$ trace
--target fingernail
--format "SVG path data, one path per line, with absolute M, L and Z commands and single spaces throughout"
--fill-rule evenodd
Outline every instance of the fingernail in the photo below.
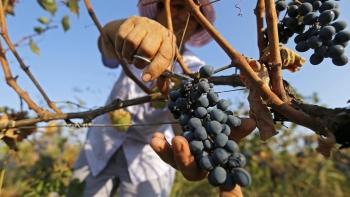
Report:
M 148 82 L 151 80 L 151 75 L 149 73 L 145 73 L 145 75 L 144 73 L 142 77 L 143 81 Z
M 174 153 L 176 154 L 180 154 L 182 151 L 182 146 L 181 142 L 175 141 L 174 141 L 172 146 L 173 148 Z

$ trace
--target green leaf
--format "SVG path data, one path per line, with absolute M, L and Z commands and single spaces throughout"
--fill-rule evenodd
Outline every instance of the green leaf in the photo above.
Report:
M 46 24 L 50 21 L 45 17 L 41 17 L 37 19 L 39 20 L 38 21 L 43 24 Z
M 71 13 L 76 14 L 77 14 L 78 18 L 79 16 L 79 7 L 78 0 L 68 0 L 66 4 L 70 9 Z
M 40 33 L 44 32 L 44 29 L 40 27 L 34 27 L 34 31 L 38 33 L 38 34 L 42 34 Z
M 163 109 L 167 106 L 167 102 L 163 101 L 152 101 L 151 104 L 152 107 L 156 109 Z
M 62 22 L 61 20 L 64 31 L 66 31 L 70 28 L 70 24 L 68 15 L 66 15 L 62 18 Z
M 33 52 L 38 55 L 40 54 L 40 51 L 33 39 L 30 39 L 30 48 L 32 51 Z
M 52 14 L 50 15 L 54 15 L 57 9 L 57 5 L 54 0 L 37 0 L 40 6 L 45 10 L 49 11 Z

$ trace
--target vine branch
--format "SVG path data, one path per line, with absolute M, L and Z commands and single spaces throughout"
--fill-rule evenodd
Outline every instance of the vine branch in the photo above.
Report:
M 267 46 L 267 42 L 264 38 L 263 34 L 264 30 L 264 21 L 265 5 L 264 0 L 258 0 L 257 3 L 256 7 L 254 10 L 254 14 L 256 15 L 257 29 L 257 36 L 259 52 L 259 57 L 261 57 L 263 53 L 263 51 Z

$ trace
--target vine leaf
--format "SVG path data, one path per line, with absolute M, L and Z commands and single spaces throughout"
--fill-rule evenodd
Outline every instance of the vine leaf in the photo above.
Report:
M 67 31 L 70 27 L 69 17 L 70 16 L 66 15 L 62 18 L 62 22 L 61 20 L 64 31 Z
M 36 33 L 40 34 L 45 31 L 44 30 L 44 29 L 40 27 L 35 27 L 34 30 Z
M 29 42 L 31 51 L 38 55 L 40 55 L 40 50 L 37 46 L 33 39 L 30 39 L 30 44 Z
M 54 0 L 37 0 L 40 6 L 45 10 L 49 11 L 52 14 L 50 15 L 54 15 L 57 9 L 57 5 Z
M 45 17 L 41 17 L 37 19 L 39 20 L 38 21 L 43 24 L 48 24 L 49 20 Z
M 112 124 L 131 124 L 131 117 L 130 113 L 122 109 L 118 109 L 108 113 L 109 118 Z M 115 126 L 116 129 L 120 132 L 124 132 L 131 126 L 127 125 L 124 125 L 126 126 Z
M 79 7 L 78 0 L 68 0 L 66 4 L 70 9 L 71 13 L 76 14 L 77 14 L 78 18 L 79 16 Z

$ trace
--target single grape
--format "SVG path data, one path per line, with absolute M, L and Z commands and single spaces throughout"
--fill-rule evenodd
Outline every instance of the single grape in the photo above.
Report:
M 182 98 L 178 98 L 176 101 L 176 105 L 178 109 L 182 110 L 187 108 L 188 102 L 187 103 L 186 99 Z
M 209 155 L 206 151 L 202 151 L 199 153 L 194 155 L 195 160 L 197 163 L 198 165 L 200 162 L 200 160 L 201 158 Z
M 197 107 L 202 107 L 207 108 L 209 105 L 209 100 L 205 97 L 207 96 L 203 96 L 203 95 L 197 99 L 196 104 L 197 102 Z
M 221 133 L 223 133 L 228 136 L 230 135 L 231 131 L 230 127 L 226 124 L 222 124 L 222 129 Z
M 234 168 L 244 167 L 246 163 L 246 158 L 242 153 L 238 153 L 236 152 L 229 155 L 228 160 L 229 165 Z
M 228 140 L 225 146 L 224 147 L 225 150 L 229 153 L 235 153 L 238 149 L 238 145 L 235 141 L 231 140 Z
M 339 42 L 336 40 L 335 39 L 334 44 L 338 44 L 343 46 L 345 48 L 348 44 L 349 41 L 345 42 Z
M 179 118 L 179 120 L 178 121 L 181 126 L 183 126 L 187 125 L 187 124 L 190 119 L 190 117 L 186 114 L 182 114 Z
M 341 13 L 339 9 L 335 8 L 330 11 L 334 12 L 334 16 L 335 15 L 333 20 L 337 20 L 339 17 Z
M 335 16 L 334 12 L 330 10 L 326 10 L 324 11 L 319 15 L 318 20 L 320 25 L 322 26 L 326 25 L 330 23 L 334 20 Z
M 182 133 L 181 136 L 183 136 L 189 143 L 195 139 L 194 133 L 190 131 L 186 131 Z
M 338 44 L 335 44 L 329 47 L 329 57 L 334 58 L 338 58 L 344 54 L 344 48 L 343 46 Z
M 212 76 L 214 72 L 214 68 L 212 66 L 206 65 L 204 66 L 202 66 L 199 71 L 199 73 L 201 78 L 208 78 Z
M 224 147 L 226 144 L 228 140 L 228 136 L 223 133 L 219 133 L 219 135 L 218 133 L 214 139 L 214 143 L 216 147 Z
M 315 12 L 310 12 L 306 14 L 303 19 L 303 23 L 307 25 L 311 25 L 317 22 L 318 16 Z
M 293 5 L 289 7 L 287 11 L 288 16 L 290 17 L 294 17 L 298 16 L 298 6 L 297 5 Z
M 322 56 L 322 57 L 326 54 L 327 50 L 327 47 L 324 45 L 320 45 L 322 46 L 314 50 L 314 54 L 318 56 Z
M 198 118 L 190 118 L 189 122 L 188 120 L 188 125 L 190 130 L 193 131 L 197 128 L 202 126 L 202 123 L 200 119 Z
M 223 114 L 223 119 L 219 122 L 222 123 L 226 123 L 227 121 L 228 116 L 225 112 L 221 113 Z
M 225 169 L 221 167 L 217 166 L 219 167 L 215 167 L 212 171 L 210 171 L 208 179 L 212 179 L 210 180 L 212 181 L 214 185 L 220 185 L 224 183 L 226 179 L 227 173 Z M 209 182 L 210 184 L 210 181 Z
M 233 179 L 233 173 L 227 173 L 227 176 L 225 181 L 222 185 L 222 187 L 221 185 L 222 189 L 226 191 L 230 191 L 234 189 L 236 185 L 236 184 Z
M 211 140 L 207 139 L 203 141 L 204 150 L 208 151 L 212 151 L 214 148 L 215 150 L 215 148 L 214 144 Z
M 215 92 L 211 92 L 207 93 L 207 96 L 209 103 L 210 106 L 215 106 L 216 104 L 219 100 L 219 95 Z
M 320 29 L 319 33 L 319 37 L 323 39 L 324 40 L 331 40 L 333 36 L 334 34 L 335 36 L 336 30 L 333 26 L 329 25 L 326 26 L 324 26 Z
M 219 109 L 214 109 L 212 110 L 211 110 L 210 114 L 210 118 L 211 120 L 215 120 L 219 122 L 220 122 L 222 121 L 224 117 L 224 113 Z
M 170 100 L 167 104 L 167 108 L 172 112 L 176 110 L 177 109 L 176 104 L 175 102 L 171 101 Z
M 250 174 L 244 169 L 243 168 L 239 168 L 235 170 L 234 169 L 233 178 L 234 182 L 242 187 L 248 187 L 251 183 L 252 182 Z
M 322 3 L 321 7 L 319 9 L 320 12 L 322 12 L 326 10 L 330 10 L 334 8 L 335 8 L 335 3 L 331 1 L 327 1 L 323 3 Z
M 331 25 L 336 29 L 336 33 L 337 32 L 344 30 L 347 26 L 347 22 L 345 21 L 335 21 L 337 22 L 333 22 Z
M 173 90 L 175 91 L 171 91 L 169 95 L 171 101 L 176 102 L 176 101 L 180 96 L 179 91 L 177 90 Z
M 303 33 L 305 30 L 305 24 L 298 24 L 297 26 L 291 29 L 294 33 L 299 34 Z
M 315 10 L 319 10 L 322 4 L 322 2 L 320 1 L 315 1 L 313 4 L 313 9 Z
M 297 44 L 302 41 L 305 41 L 309 38 L 307 34 L 305 33 L 301 33 L 303 34 L 300 34 L 296 36 L 295 35 L 294 42 Z
M 224 99 L 220 99 L 217 103 L 217 108 L 223 111 L 226 111 L 227 110 L 229 106 L 229 102 L 228 101 Z
M 286 25 L 284 26 L 288 26 L 287 27 L 292 29 L 298 26 L 299 22 L 297 18 L 290 17 L 292 18 L 288 18 L 287 22 L 286 20 Z
M 313 7 L 311 3 L 305 2 L 306 3 L 302 3 L 298 8 L 298 13 L 300 16 L 304 16 L 308 13 L 313 11 Z
M 332 63 L 337 66 L 342 66 L 347 64 L 348 62 L 348 57 L 346 55 L 342 55 L 338 58 L 332 58 Z
M 215 164 L 213 160 L 212 156 L 208 155 L 209 156 L 205 156 L 201 157 L 200 162 L 199 160 L 199 164 L 202 168 L 203 169 L 207 171 L 213 170 L 215 166 Z
M 305 52 L 309 50 L 310 48 L 307 43 L 307 41 L 302 41 L 298 43 L 295 48 L 298 52 Z
M 287 7 L 288 6 L 286 2 L 284 1 L 278 1 L 275 6 L 276 11 L 280 12 L 285 10 Z
M 218 134 L 222 131 L 222 127 L 220 123 L 217 121 L 211 121 L 207 123 L 207 130 L 209 134 L 217 135 Z
M 241 125 L 241 119 L 237 117 L 232 115 L 228 115 L 228 118 L 226 124 L 231 127 L 237 127 Z
M 334 41 L 332 40 L 327 40 L 323 42 L 323 45 L 329 47 L 334 44 Z
M 348 30 L 341 30 L 343 31 L 339 31 L 335 36 L 334 40 L 338 41 L 336 42 L 342 42 L 340 43 L 346 42 L 350 40 L 350 31 Z
M 310 37 L 307 41 L 308 46 L 313 49 L 314 49 L 318 48 L 322 45 L 323 41 L 320 37 L 316 36 L 311 36 L 313 37 Z
M 316 27 L 312 27 L 308 29 L 310 30 L 307 31 L 307 33 L 309 37 L 316 36 L 319 34 L 319 29 L 316 28 Z
M 190 142 L 189 141 L 190 150 L 192 154 L 198 154 L 202 152 L 204 148 L 202 141 L 194 140 Z
M 199 82 L 198 87 L 198 91 L 201 93 L 208 93 L 210 88 L 208 82 L 204 81 L 200 81 L 202 82 Z
M 228 115 L 233 115 L 233 111 L 229 110 L 228 110 L 224 112 Z
M 191 100 L 194 102 L 198 100 L 202 95 L 203 94 L 198 91 L 192 91 L 190 94 Z
M 194 132 L 194 135 L 197 140 L 199 140 L 203 141 L 207 139 L 208 135 L 206 129 L 204 127 L 200 126 L 201 127 L 197 127 Z
M 294 34 L 294 33 L 291 29 L 287 28 L 283 30 L 283 35 L 289 38 L 290 36 L 291 38 Z
M 323 56 L 319 56 L 315 54 L 312 54 L 310 57 L 310 63 L 313 65 L 317 65 L 321 63 L 323 61 L 324 57 Z
M 179 119 L 180 115 L 181 117 L 181 112 L 177 110 L 172 112 L 174 120 L 175 119 Z
M 227 163 L 229 155 L 227 151 L 225 149 L 221 148 L 217 148 L 213 151 L 212 158 L 213 156 L 213 161 L 218 165 L 225 165 Z
M 208 112 L 206 108 L 203 107 L 199 107 L 195 109 L 195 116 L 198 118 L 203 118 L 207 116 Z
M 278 29 L 278 32 L 282 32 L 284 29 L 284 25 L 282 23 L 278 23 L 277 25 Z

